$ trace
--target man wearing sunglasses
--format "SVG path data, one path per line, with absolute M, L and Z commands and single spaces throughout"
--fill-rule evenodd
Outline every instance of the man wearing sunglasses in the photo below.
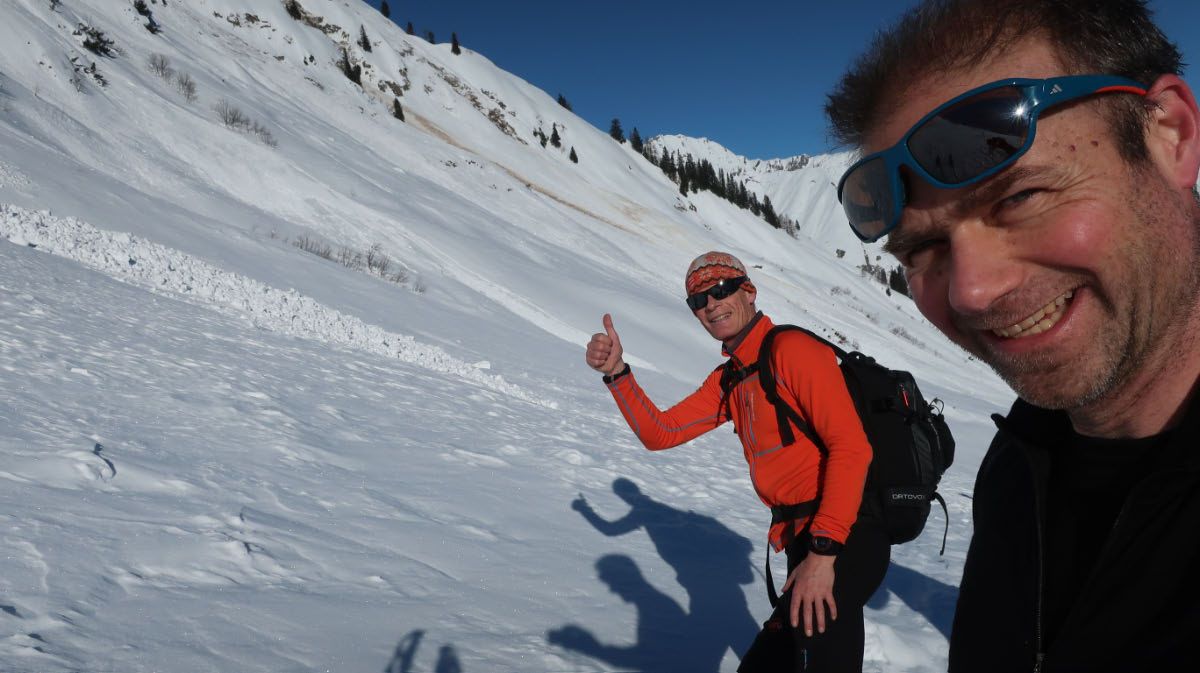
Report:
M 758 361 L 760 345 L 774 324 L 754 307 L 757 291 L 741 262 L 730 253 L 710 252 L 695 258 L 686 275 L 687 306 L 710 335 L 723 344 L 722 353 L 734 367 L 719 366 L 696 391 L 664 412 L 651 401 L 624 362 L 622 345 L 609 314 L 603 317 L 604 332 L 593 335 L 586 352 L 587 364 L 601 373 L 626 421 L 650 451 L 678 446 L 732 419 L 757 493 L 773 514 L 768 539 L 775 552 L 786 548 L 789 572 L 777 616 L 779 628 L 787 618 L 794 628 L 779 640 L 762 635 L 744 661 L 776 663 L 778 652 L 768 651 L 767 642 L 783 643 L 782 649 L 797 671 L 857 672 L 862 670 L 864 637 L 863 606 L 881 583 L 889 563 L 890 545 L 883 528 L 867 517 L 857 517 L 872 451 L 832 350 L 801 332 L 780 332 L 772 347 L 772 364 L 781 397 L 802 415 L 827 447 L 826 455 L 801 432 L 793 443 L 783 446 L 777 416 L 750 366 Z M 721 382 L 725 371 L 742 372 L 737 380 Z
M 1193 93 L 1181 77 L 1181 55 L 1154 24 L 1142 0 L 928 0 L 911 10 L 860 57 L 830 96 L 826 108 L 838 139 L 862 152 L 840 182 L 838 194 L 854 232 L 865 241 L 880 240 L 904 265 L 915 302 L 926 317 L 964 349 L 988 363 L 1018 394 L 980 466 L 973 499 L 974 533 L 965 564 L 950 643 L 951 672 L 1198 670 L 1195 639 L 1200 633 L 1200 370 L 1200 199 L 1194 190 L 1200 165 L 1200 115 Z

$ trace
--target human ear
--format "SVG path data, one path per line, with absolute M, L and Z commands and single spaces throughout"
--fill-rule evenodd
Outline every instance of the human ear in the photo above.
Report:
M 1146 99 L 1153 107 L 1146 131 L 1146 143 L 1151 159 L 1172 185 L 1191 191 L 1195 187 L 1200 166 L 1200 114 L 1194 94 L 1186 82 L 1176 75 L 1169 74 L 1159 77 L 1146 94 Z

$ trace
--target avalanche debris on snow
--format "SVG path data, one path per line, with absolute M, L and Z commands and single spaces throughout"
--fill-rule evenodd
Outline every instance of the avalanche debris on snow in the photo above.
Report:
M 490 390 L 548 408 L 557 408 L 557 402 L 541 398 L 499 376 L 484 373 L 486 367 L 462 361 L 438 347 L 417 342 L 412 336 L 390 332 L 321 304 L 291 289 L 279 290 L 258 281 L 220 269 L 185 253 L 127 234 L 100 230 L 76 218 L 58 218 L 46 211 L 34 212 L 8 204 L 0 204 L 0 234 L 13 243 L 26 245 L 73 260 L 118 279 L 161 293 L 183 297 L 219 310 L 247 318 L 258 328 L 395 358 L 439 372 L 457 375 Z

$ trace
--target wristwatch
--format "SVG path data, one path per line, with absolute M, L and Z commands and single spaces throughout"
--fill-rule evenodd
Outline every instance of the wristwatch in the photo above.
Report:
M 609 384 L 623 376 L 624 376 L 630 373 L 630 368 L 627 362 L 624 367 L 620 371 L 610 375 L 603 376 L 602 379 L 605 384 Z
M 843 547 L 842 543 L 837 542 L 831 538 L 823 536 L 814 536 L 810 538 L 809 549 L 814 554 L 824 556 L 835 556 L 839 554 Z

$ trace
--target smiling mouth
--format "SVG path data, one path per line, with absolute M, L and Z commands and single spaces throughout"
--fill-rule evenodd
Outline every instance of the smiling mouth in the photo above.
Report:
M 732 314 L 723 314 L 723 315 L 709 319 L 710 324 L 715 324 L 727 320 Z
M 1002 338 L 1013 339 L 1028 337 L 1047 331 L 1059 322 L 1064 315 L 1066 306 L 1073 296 L 1073 291 L 1068 291 L 1018 323 L 1005 328 L 992 330 L 992 333 Z

